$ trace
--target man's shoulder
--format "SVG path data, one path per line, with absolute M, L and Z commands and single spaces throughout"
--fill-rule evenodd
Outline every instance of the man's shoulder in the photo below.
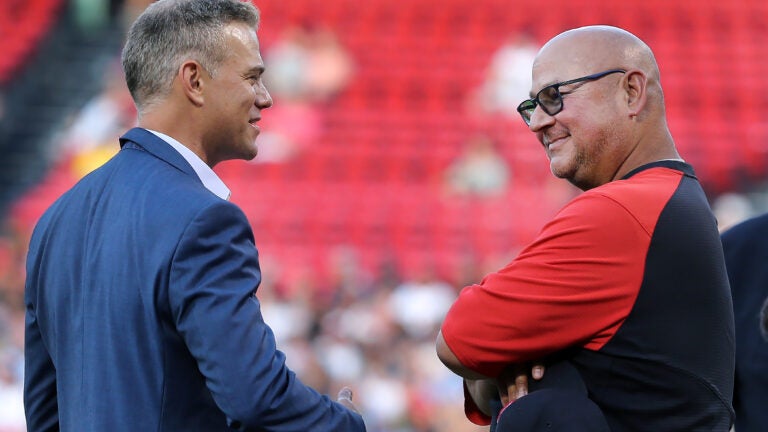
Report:
M 609 203 L 614 203 L 629 210 L 634 207 L 641 207 L 653 203 L 665 203 L 677 189 L 682 173 L 670 172 L 662 168 L 665 172 L 650 171 L 641 173 L 628 179 L 612 181 L 584 192 L 569 202 L 566 206 L 591 207 L 601 207 Z
M 106 163 L 81 179 L 58 199 L 46 212 L 63 216 L 65 220 L 85 212 L 94 214 L 101 213 L 119 217 L 128 217 L 139 220 L 145 217 L 151 219 L 164 219 L 164 214 L 179 217 L 186 214 L 191 218 L 204 209 L 213 206 L 233 206 L 233 204 L 221 199 L 208 190 L 199 179 L 151 155 L 122 150 Z
M 628 223 L 642 225 L 648 232 L 652 232 L 661 213 L 666 207 L 677 190 L 683 173 L 660 168 L 661 172 L 655 170 L 649 170 L 625 180 L 613 181 L 587 191 L 576 197 L 561 210 L 558 216 L 569 216 L 573 218 L 584 220 L 599 220 L 607 226 L 610 222 L 623 224 Z
M 725 241 L 736 239 L 746 239 L 753 238 L 757 241 L 763 241 L 764 237 L 756 235 L 761 234 L 768 234 L 768 213 L 750 218 L 739 223 L 733 226 L 724 232 L 722 236 Z

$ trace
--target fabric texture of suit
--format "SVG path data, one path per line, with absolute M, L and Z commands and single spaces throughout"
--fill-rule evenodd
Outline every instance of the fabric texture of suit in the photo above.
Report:
M 735 429 L 739 432 L 763 432 L 768 430 L 768 412 L 765 408 L 765 404 L 768 399 L 768 344 L 761 334 L 760 311 L 768 295 L 768 213 L 740 223 L 723 233 L 722 238 L 725 257 L 731 288 L 734 308 L 736 336 L 736 370 L 733 403 L 736 414 Z
M 121 137 L 121 151 L 105 165 L 91 173 L 58 200 L 41 218 L 32 236 L 27 264 L 25 367 L 25 406 L 29 430 L 112 431 L 207 431 L 230 430 L 287 431 L 364 431 L 363 418 L 301 383 L 285 365 L 283 353 L 277 351 L 272 330 L 264 323 L 255 293 L 261 277 L 252 231 L 241 209 L 207 191 L 189 164 L 170 145 L 146 130 L 136 128 Z

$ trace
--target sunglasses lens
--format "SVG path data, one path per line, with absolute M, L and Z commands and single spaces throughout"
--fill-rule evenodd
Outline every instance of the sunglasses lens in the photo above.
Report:
M 556 86 L 551 86 L 543 89 L 538 95 L 539 102 L 544 110 L 550 115 L 554 115 L 558 113 L 562 108 L 562 98 Z
M 533 113 L 536 107 L 536 102 L 532 100 L 526 100 L 519 105 L 517 109 L 522 117 L 526 124 L 530 124 L 530 120 Z

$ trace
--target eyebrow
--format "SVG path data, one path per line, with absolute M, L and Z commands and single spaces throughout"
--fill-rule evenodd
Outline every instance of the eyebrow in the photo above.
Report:
M 544 86 L 536 92 L 534 93 L 532 90 L 529 94 L 531 100 L 532 99 L 536 98 L 536 97 L 540 91 L 554 84 L 558 84 L 557 83 L 553 83 Z
M 529 95 L 531 99 L 535 98 L 538 94 L 539 92 L 548 87 L 550 87 L 556 85 L 563 85 L 563 84 L 568 82 L 568 80 L 564 81 L 557 81 L 547 84 L 540 88 L 538 92 L 534 93 L 533 92 L 532 90 L 529 94 Z
M 540 91 L 546 88 L 556 84 L 559 84 L 559 81 L 556 81 L 543 86 L 538 91 L 534 93 L 532 89 L 530 93 L 529 92 L 530 99 L 534 99 L 537 96 Z

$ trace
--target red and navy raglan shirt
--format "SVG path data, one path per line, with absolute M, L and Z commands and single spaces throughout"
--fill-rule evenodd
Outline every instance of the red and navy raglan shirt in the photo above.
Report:
M 734 322 L 728 282 L 717 225 L 704 193 L 690 165 L 677 161 L 660 161 L 637 168 L 623 178 L 585 192 L 566 205 L 529 245 L 506 267 L 485 277 L 480 284 L 464 288 L 448 313 L 441 330 L 446 343 L 463 365 L 492 378 L 509 364 L 536 361 L 564 351 L 576 352 L 571 359 L 584 379 L 591 399 L 599 405 L 613 431 L 728 431 L 733 419 L 732 400 L 734 365 Z M 483 425 L 489 422 L 467 397 L 467 417 Z

